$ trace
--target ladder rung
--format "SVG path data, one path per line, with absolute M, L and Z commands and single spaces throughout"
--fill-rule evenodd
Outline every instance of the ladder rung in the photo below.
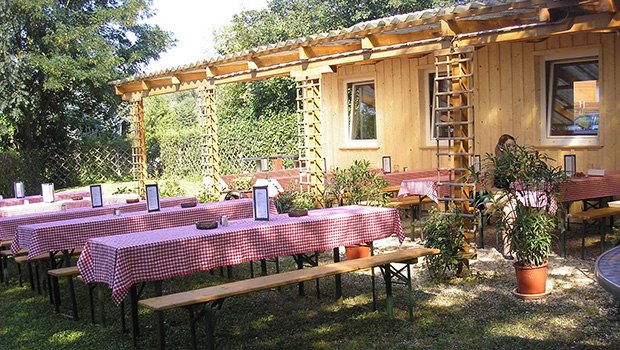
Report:
M 457 152 L 453 153 L 449 152 L 443 152 L 439 153 L 436 153 L 437 156 L 473 156 L 474 154 L 475 153 L 463 152 Z
M 437 185 L 440 186 L 444 186 L 463 187 L 473 187 L 477 184 L 473 183 L 468 183 L 450 182 L 438 182 Z
M 457 141 L 469 140 L 473 140 L 473 137 L 437 137 L 436 139 L 440 141 L 448 141 L 452 140 Z
M 441 107 L 437 107 L 436 106 L 435 111 L 446 111 L 459 110 L 473 108 L 473 106 L 471 105 L 462 105 L 464 106 L 459 106 Z
M 472 93 L 475 91 L 471 90 L 454 90 L 456 91 L 439 92 L 435 92 L 435 94 L 436 96 L 440 96 L 456 94 L 461 94 Z
M 436 122 L 435 125 L 438 126 L 444 126 L 459 125 L 463 125 L 474 124 L 474 121 L 472 120 L 468 120 L 468 121 L 450 122 Z
M 468 74 L 459 75 L 449 76 L 441 76 L 437 77 L 437 75 L 434 80 L 437 81 L 449 80 L 456 79 L 472 77 L 474 75 L 470 73 Z

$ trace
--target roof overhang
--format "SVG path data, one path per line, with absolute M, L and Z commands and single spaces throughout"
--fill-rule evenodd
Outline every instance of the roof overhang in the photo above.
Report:
M 463 46 L 483 46 L 491 43 L 517 41 L 538 41 L 556 35 L 580 32 L 614 32 L 620 28 L 619 0 L 560 0 L 556 1 L 524 0 L 520 1 L 492 1 L 485 3 L 475 3 L 428 10 L 385 18 L 358 24 L 349 28 L 315 35 L 260 47 L 226 56 L 111 82 L 119 96 L 127 100 L 194 89 L 200 86 L 259 80 L 280 76 L 311 77 L 327 72 L 334 72 L 339 65 L 369 64 L 390 58 L 411 58 L 420 57 L 441 49 Z

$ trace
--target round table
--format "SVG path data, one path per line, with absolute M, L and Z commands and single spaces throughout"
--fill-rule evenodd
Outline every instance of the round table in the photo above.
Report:
M 606 290 L 616 297 L 620 299 L 620 245 L 603 253 L 597 260 L 595 266 L 595 277 L 599 284 Z

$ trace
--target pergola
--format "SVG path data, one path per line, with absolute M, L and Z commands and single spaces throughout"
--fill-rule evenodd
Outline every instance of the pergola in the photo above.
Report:
M 219 179 L 216 100 L 215 87 L 222 84 L 260 80 L 281 76 L 293 77 L 297 82 L 299 121 L 300 182 L 302 190 L 322 194 L 325 171 L 321 130 L 321 74 L 336 72 L 341 66 L 372 64 L 390 58 L 413 58 L 434 54 L 436 69 L 448 73 L 449 84 L 446 91 L 441 91 L 436 83 L 435 98 L 447 101 L 448 107 L 434 112 L 446 115 L 453 130 L 449 138 L 450 152 L 437 152 L 438 166 L 444 158 L 452 165 L 448 167 L 457 173 L 466 171 L 474 151 L 473 105 L 470 101 L 473 89 L 471 64 L 477 48 L 490 43 L 518 41 L 540 41 L 552 36 L 580 32 L 617 32 L 620 27 L 619 0 L 522 0 L 478 2 L 405 14 L 361 23 L 348 28 L 307 36 L 148 74 L 140 75 L 112 82 L 117 94 L 131 103 L 133 119 L 133 145 L 132 150 L 133 174 L 142 193 L 147 175 L 143 104 L 145 97 L 195 89 L 199 91 L 202 103 L 199 121 L 202 129 L 201 155 L 202 173 L 206 185 L 217 191 Z M 465 203 L 471 186 L 455 179 L 456 197 Z

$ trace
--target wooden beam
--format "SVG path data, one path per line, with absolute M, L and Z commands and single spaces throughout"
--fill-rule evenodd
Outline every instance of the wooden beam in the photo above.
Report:
M 178 77 L 174 76 L 173 76 L 171 77 L 170 78 L 170 83 L 173 85 L 180 85 L 181 83 L 181 82 Z
M 259 67 L 256 60 L 254 59 L 247 61 L 247 69 L 252 70 L 257 70 Z
M 530 41 L 551 36 L 581 32 L 588 32 L 616 28 L 620 28 L 620 13 L 613 14 L 605 13 L 586 15 L 568 19 L 561 23 L 535 27 L 536 28 L 527 28 L 506 32 L 491 33 L 470 37 L 463 37 L 457 39 L 460 46 L 476 45 L 477 46 L 498 42 L 521 41 Z

